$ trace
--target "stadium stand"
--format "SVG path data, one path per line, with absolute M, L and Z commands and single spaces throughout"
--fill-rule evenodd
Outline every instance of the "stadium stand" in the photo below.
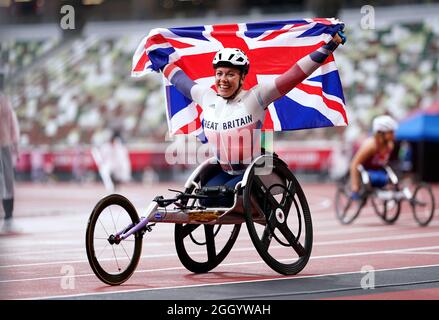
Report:
M 122 130 L 125 138 L 130 148 L 142 148 L 149 144 L 164 143 L 167 130 L 161 78 L 159 75 L 138 79 L 131 78 L 130 73 L 132 55 L 139 41 L 138 34 L 121 36 L 109 36 L 87 35 L 65 42 L 53 38 L 30 40 L 6 40 L 1 42 L 0 53 L 6 60 L 10 74 L 21 74 L 8 83 L 7 91 L 11 97 L 20 121 L 22 135 L 21 148 L 38 146 L 57 150 L 73 148 L 78 145 L 84 147 L 101 144 L 107 140 L 114 129 Z M 369 127 L 371 120 L 375 115 L 388 112 L 398 119 L 402 119 L 413 110 L 430 106 L 433 101 L 439 100 L 439 22 L 436 18 L 378 26 L 376 30 L 366 30 L 357 25 L 351 25 L 347 28 L 348 44 L 335 53 L 343 84 L 350 125 L 345 132 L 348 140 L 354 140 Z M 340 131 L 336 128 L 276 133 L 276 139 L 299 141 L 305 140 L 340 139 Z
M 165 110 L 160 77 L 149 77 L 139 80 L 130 78 L 131 59 L 137 39 L 128 37 L 105 39 L 90 37 L 77 39 L 47 59 L 31 73 L 27 74 L 8 89 L 11 95 L 20 120 L 23 136 L 22 145 L 48 145 L 71 146 L 78 144 L 99 144 L 106 139 L 111 128 L 122 128 L 129 143 L 163 142 L 166 130 Z M 359 28 L 348 29 L 349 45 L 336 52 L 336 60 L 339 66 L 351 122 L 363 128 L 368 127 L 371 120 L 376 114 L 388 112 L 400 119 L 412 110 L 427 107 L 439 97 L 439 26 L 427 21 L 419 23 L 393 25 L 373 32 Z M 7 56 L 11 70 L 23 70 L 56 45 L 56 41 L 49 40 L 10 42 L 2 43 L 2 56 Z M 293 135 L 285 133 L 279 135 L 300 139 L 313 139 L 335 134 L 334 129 L 298 131 Z

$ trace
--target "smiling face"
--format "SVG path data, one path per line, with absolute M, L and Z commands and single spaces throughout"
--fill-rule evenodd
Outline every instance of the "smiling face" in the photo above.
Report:
M 239 69 L 231 67 L 219 67 L 215 69 L 215 84 L 219 95 L 224 98 L 228 98 L 235 94 L 238 89 L 240 88 L 240 84 L 242 84 L 244 80 L 245 76 L 243 74 L 241 77 L 241 72 Z

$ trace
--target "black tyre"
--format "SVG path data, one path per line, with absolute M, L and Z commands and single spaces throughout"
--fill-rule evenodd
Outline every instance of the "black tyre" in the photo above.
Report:
M 287 275 L 297 274 L 305 267 L 311 255 L 313 238 L 312 222 L 309 207 L 304 192 L 293 174 L 282 160 L 276 157 L 263 157 L 261 161 L 273 161 L 272 166 L 260 163 L 262 167 L 272 167 L 271 173 L 263 173 L 258 163 L 253 167 L 249 175 L 247 183 L 244 189 L 243 198 L 247 229 L 252 241 L 261 258 L 276 272 Z
M 389 184 L 386 188 L 382 190 L 378 190 L 374 192 L 371 197 L 372 205 L 376 214 L 387 224 L 392 224 L 396 222 L 399 217 L 401 208 L 401 202 L 396 199 L 388 199 L 382 200 L 378 195 L 379 192 L 390 192 L 390 193 L 399 191 L 399 186 L 396 184 Z
M 362 208 L 366 204 L 366 199 L 362 199 L 354 201 L 351 197 L 351 193 L 349 178 L 339 183 L 335 196 L 335 211 L 337 219 L 343 224 L 349 224 L 353 222 L 358 216 Z M 364 194 L 364 192 L 361 193 Z
M 126 230 L 131 226 L 139 222 L 139 218 L 135 209 L 129 200 L 122 196 L 117 194 L 113 194 L 104 198 L 97 203 L 90 216 L 86 232 L 86 248 L 88 260 L 93 271 L 100 280 L 109 285 L 119 285 L 128 280 L 136 269 L 141 254 L 142 246 L 142 235 L 139 231 L 124 240 L 118 241 L 116 233 Z
M 174 238 L 177 254 L 184 267 L 190 271 L 196 273 L 206 273 L 218 266 L 227 256 L 231 250 L 239 234 L 241 228 L 241 224 L 229 225 L 191 224 L 175 224 L 174 234 Z M 194 191 L 194 186 L 185 191 L 186 194 Z
M 435 206 L 435 200 L 433 192 L 430 185 L 423 183 L 416 186 L 413 196 L 410 202 L 415 219 L 420 226 L 427 226 L 433 218 L 434 214 Z

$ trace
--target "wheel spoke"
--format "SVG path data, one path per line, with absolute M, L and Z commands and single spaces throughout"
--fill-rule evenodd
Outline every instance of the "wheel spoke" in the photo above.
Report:
M 116 263 L 118 270 L 119 272 L 121 269 L 119 265 L 118 260 L 116 256 L 115 250 L 113 244 L 111 247 L 113 251 L 113 253 Z
M 121 211 L 119 211 L 116 221 L 116 225 L 118 225 L 118 222 L 121 215 Z M 117 229 L 115 231 L 117 234 Z
M 275 215 L 275 210 L 272 210 L 267 220 L 269 225 L 271 226 L 275 226 L 277 222 L 276 213 Z
M 108 243 L 108 238 L 102 238 L 98 237 L 96 238 L 95 236 L 94 240 L 98 240 L 107 241 Z M 127 239 L 122 240 L 125 242 L 135 242 L 135 239 L 125 238 Z
M 120 245 L 125 253 L 128 259 L 130 259 L 130 257 L 125 248 L 122 242 L 120 242 Z
M 278 227 L 280 231 L 287 240 L 288 242 L 293 248 L 299 256 L 304 256 L 305 254 L 305 250 L 304 248 L 299 241 L 296 241 L 296 238 L 285 222 Z
M 213 233 L 214 226 L 212 225 L 204 225 L 206 241 L 206 245 L 207 251 L 208 261 L 214 261 L 216 258 L 216 250 L 215 246 L 214 231 Z
M 280 206 L 280 205 L 270 192 L 266 192 L 268 191 L 268 188 L 267 188 L 259 177 L 255 175 L 254 177 L 254 181 L 256 185 L 260 188 L 260 190 L 264 197 L 266 197 L 266 198 L 271 205 L 271 206 L 275 208 Z
M 418 206 L 423 207 L 427 206 L 427 203 L 424 201 L 422 201 L 415 199 L 413 202 L 415 206 Z
M 265 216 L 263 209 L 261 208 L 259 203 L 258 203 L 257 199 L 256 199 L 253 197 L 251 197 L 250 202 L 251 200 L 252 207 L 256 209 L 259 214 L 260 219 L 261 218 L 264 218 Z
M 96 254 L 96 258 L 100 258 L 100 257 L 106 248 L 109 244 L 108 241 L 102 249 L 101 251 L 97 256 Z
M 268 250 L 269 247 L 272 239 L 272 230 L 274 233 L 274 228 L 271 226 L 274 226 L 276 222 L 276 217 L 274 211 L 271 211 L 271 212 L 267 220 L 267 224 L 265 226 L 261 239 L 261 241 L 263 245 L 265 250 Z
M 240 230 L 241 224 L 232 225 L 233 229 L 229 235 L 227 235 L 231 225 L 211 224 L 180 224 L 176 223 L 174 231 L 174 239 L 176 247 L 177 255 L 184 267 L 193 272 L 198 273 L 204 273 L 213 269 L 226 258 L 236 240 Z M 194 194 L 196 191 L 193 185 L 185 190 L 185 194 Z M 194 232 L 193 231 L 203 225 L 204 230 L 199 229 Z M 195 180 L 196 183 L 201 185 L 200 181 Z M 196 204 L 194 199 L 192 205 Z M 200 247 L 203 252 L 200 253 Z
M 386 201 L 384 201 L 383 204 L 383 217 L 385 221 L 387 220 L 388 212 L 388 205 L 387 207 L 388 202 Z
M 114 228 L 114 233 L 117 233 L 116 223 L 115 222 L 111 207 L 109 207 L 109 209 L 110 213 Z
M 346 204 L 343 208 L 341 218 L 344 220 L 346 216 L 348 213 L 348 211 L 350 207 L 353 202 L 351 199 L 348 199 L 347 203 Z
M 182 227 L 182 231 L 181 233 L 182 239 L 185 238 L 197 228 L 201 225 L 198 224 L 187 224 Z
M 107 236 L 111 236 L 110 235 L 107 231 L 101 220 L 102 219 L 98 219 L 99 222 L 104 230 L 104 232 L 105 232 Z
M 266 225 L 264 229 L 263 235 L 262 236 L 261 241 L 263 245 L 263 247 L 267 252 L 270 245 L 272 238 L 272 237 L 269 225 Z
M 295 195 L 295 190 L 293 181 L 289 181 L 288 185 L 287 186 L 287 190 L 284 192 L 282 201 L 281 202 L 281 208 L 286 215 L 288 216 L 289 211 L 290 211 L 293 200 L 293 198 Z

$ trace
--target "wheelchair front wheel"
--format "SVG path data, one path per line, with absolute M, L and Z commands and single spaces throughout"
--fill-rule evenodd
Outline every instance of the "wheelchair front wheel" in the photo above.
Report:
M 353 222 L 358 216 L 360 212 L 366 201 L 365 199 L 361 199 L 355 202 L 351 197 L 351 191 L 349 185 L 349 181 L 344 184 L 340 184 L 337 188 L 335 196 L 335 211 L 337 219 L 343 224 L 349 224 Z
M 256 174 L 258 163 L 251 170 L 243 194 L 243 201 L 248 231 L 255 248 L 263 260 L 276 272 L 287 275 L 297 274 L 306 266 L 311 254 L 313 238 L 312 223 L 310 211 L 305 195 L 299 183 L 283 161 L 273 156 L 272 172 L 268 174 Z M 277 246 L 272 244 L 277 242 Z
M 430 185 L 425 183 L 421 183 L 417 185 L 413 194 L 413 198 L 410 201 L 414 217 L 417 222 L 420 226 L 427 226 L 433 218 L 435 207 L 435 201 L 433 192 Z
M 93 271 L 100 280 L 109 285 L 119 285 L 128 280 L 136 269 L 141 255 L 142 245 L 142 234 L 138 232 L 123 240 L 117 240 L 117 233 L 128 229 L 139 222 L 139 218 L 135 209 L 129 200 L 121 195 L 113 194 L 104 198 L 97 203 L 90 216 L 86 232 L 86 248 L 88 260 Z

